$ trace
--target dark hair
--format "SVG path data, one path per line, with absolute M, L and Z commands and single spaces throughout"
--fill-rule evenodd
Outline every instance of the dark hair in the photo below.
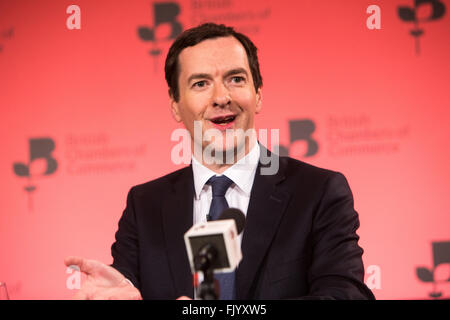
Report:
M 258 90 L 262 85 L 262 79 L 259 68 L 259 64 L 257 54 L 257 48 L 249 38 L 243 34 L 236 32 L 232 27 L 228 27 L 222 24 L 219 25 L 214 23 L 206 23 L 187 30 L 180 34 L 171 46 L 167 55 L 165 63 L 165 76 L 169 89 L 169 94 L 175 101 L 179 101 L 179 94 L 178 79 L 180 72 L 179 68 L 178 57 L 182 50 L 188 47 L 193 46 L 205 40 L 215 38 L 232 36 L 238 40 L 243 46 L 246 52 L 250 69 L 252 74 L 255 90 Z

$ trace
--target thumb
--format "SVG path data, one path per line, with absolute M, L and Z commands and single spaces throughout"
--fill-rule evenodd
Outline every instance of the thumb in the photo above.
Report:
M 70 256 L 65 258 L 65 265 L 70 266 L 77 265 L 81 272 L 85 273 L 86 275 L 91 276 L 98 281 L 104 281 L 103 285 L 117 285 L 121 283 L 126 279 L 119 271 L 112 267 L 95 260 L 91 260 L 80 257 L 74 256 Z
M 89 260 L 81 257 L 75 256 L 70 256 L 65 258 L 64 262 L 66 266 L 70 267 L 71 266 L 77 266 L 80 270 L 82 272 L 88 275 L 91 275 L 98 272 L 102 269 L 104 265 L 100 262 L 93 260 Z

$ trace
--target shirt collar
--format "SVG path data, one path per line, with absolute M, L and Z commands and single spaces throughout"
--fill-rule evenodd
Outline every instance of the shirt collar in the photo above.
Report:
M 254 178 L 260 157 L 260 147 L 258 143 L 255 143 L 255 146 L 251 149 L 249 153 L 223 172 L 223 174 L 229 178 L 248 196 L 250 196 Z M 194 179 L 195 195 L 196 199 L 199 199 L 201 191 L 202 191 L 205 183 L 213 176 L 218 174 L 203 165 L 192 155 L 192 167 Z

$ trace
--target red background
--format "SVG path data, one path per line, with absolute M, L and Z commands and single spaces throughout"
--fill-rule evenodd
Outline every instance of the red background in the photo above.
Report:
M 421 282 L 416 275 L 416 266 L 432 267 L 431 242 L 450 241 L 450 196 L 449 106 L 450 96 L 450 1 L 441 0 L 447 10 L 441 19 L 421 22 L 420 53 L 416 53 L 415 40 L 409 33 L 414 24 L 399 19 L 398 6 L 413 6 L 414 0 L 364 1 L 259 1 L 180 1 L 175 1 L 181 10 L 177 18 L 185 30 L 205 20 L 227 23 L 248 34 L 258 47 L 263 82 L 263 109 L 256 119 L 258 128 L 280 129 L 280 143 L 289 148 L 290 155 L 316 165 L 343 172 L 349 180 L 361 222 L 360 234 L 365 266 L 379 265 L 381 288 L 372 290 L 378 299 L 404 299 L 427 298 L 432 284 Z M 156 30 L 156 42 L 142 41 L 137 34 L 138 27 L 154 27 L 153 1 L 24 1 L 0 1 L 0 134 L 2 154 L 0 158 L 0 280 L 6 282 L 12 299 L 69 299 L 74 292 L 66 288 L 67 272 L 62 260 L 68 255 L 79 255 L 111 264 L 110 247 L 131 186 L 159 177 L 178 168 L 171 162 L 170 151 L 176 143 L 170 141 L 171 132 L 178 127 L 170 114 L 162 63 L 172 40 L 165 40 L 171 32 L 170 25 L 160 25 Z M 31 164 L 32 183 L 38 188 L 30 195 L 23 189 L 30 181 L 13 173 L 13 162 L 28 162 L 30 138 L 51 138 L 56 146 L 52 154 L 59 164 L 55 173 L 44 177 L 46 161 L 36 161 Z M 305 142 L 289 143 L 289 120 L 310 119 L 317 125 L 313 137 L 319 144 L 318 152 L 312 157 L 304 157 Z M 373 3 L 381 7 L 381 30 L 368 30 L 366 8 Z M 81 30 L 68 30 L 66 8 L 73 3 L 81 8 Z M 431 15 L 431 5 L 422 5 L 417 14 L 424 20 Z M 156 60 L 148 52 L 156 46 L 164 51 Z M 450 294 L 450 286 L 444 283 L 439 288 L 447 298 Z M 444 278 L 450 275 L 448 268 L 441 272 Z

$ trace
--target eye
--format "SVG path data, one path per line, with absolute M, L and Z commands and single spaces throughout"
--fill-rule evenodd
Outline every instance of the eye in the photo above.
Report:
M 246 79 L 244 77 L 240 76 L 234 76 L 232 77 L 231 78 L 231 82 L 236 84 L 240 84 L 244 83 Z
M 203 81 L 198 81 L 193 84 L 192 87 L 195 88 L 201 88 L 205 87 L 207 83 L 206 82 L 205 80 L 201 80 Z

